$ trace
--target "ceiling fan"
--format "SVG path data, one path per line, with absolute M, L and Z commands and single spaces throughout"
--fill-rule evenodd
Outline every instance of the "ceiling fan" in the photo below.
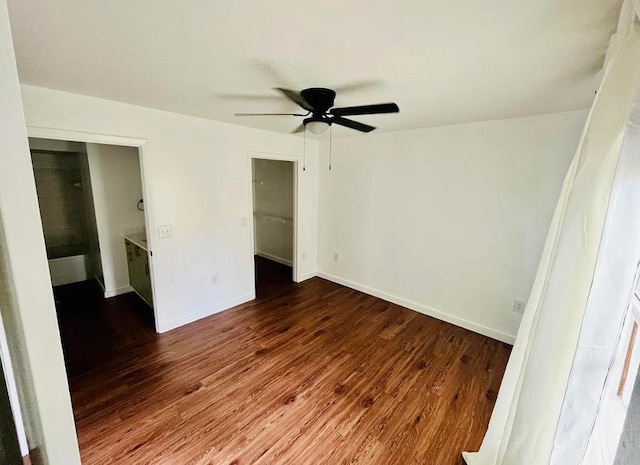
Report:
M 312 133 L 319 134 L 325 132 L 333 123 L 342 126 L 366 133 L 373 131 L 375 127 L 343 117 L 348 116 L 390 113 L 395 113 L 399 112 L 398 104 L 392 103 L 333 108 L 336 95 L 335 90 L 324 88 L 308 88 L 299 92 L 283 88 L 275 88 L 287 98 L 308 112 L 306 113 L 236 113 L 235 116 L 296 116 L 305 118 L 300 126 L 294 132 L 302 132 L 307 127 Z

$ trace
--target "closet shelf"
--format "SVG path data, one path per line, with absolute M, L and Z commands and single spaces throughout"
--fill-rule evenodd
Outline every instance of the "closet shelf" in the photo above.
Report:
M 272 222 L 275 223 L 280 223 L 286 225 L 293 225 L 293 219 L 291 218 L 277 216 L 260 213 L 254 213 L 254 218 L 259 220 Z

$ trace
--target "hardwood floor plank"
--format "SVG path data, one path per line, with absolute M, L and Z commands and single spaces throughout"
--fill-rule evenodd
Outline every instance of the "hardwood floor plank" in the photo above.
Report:
M 510 350 L 507 345 L 316 277 L 300 285 L 289 282 L 287 269 L 268 274 L 272 264 L 261 262 L 257 268 L 266 278 L 257 300 L 164 334 L 137 339 L 125 336 L 136 332 L 116 331 L 121 336 L 110 361 L 70 380 L 82 459 L 85 465 L 129 464 L 224 465 L 327 464 L 408 465 L 419 464 L 458 465 L 462 449 L 477 449 L 486 428 Z

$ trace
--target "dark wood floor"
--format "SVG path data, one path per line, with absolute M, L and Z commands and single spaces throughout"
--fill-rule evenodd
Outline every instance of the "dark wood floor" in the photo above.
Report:
M 295 287 L 292 277 L 292 268 L 255 255 L 256 283 L 256 296 L 258 300 L 268 300 L 274 298 L 283 293 L 291 292 Z
M 115 357 L 121 348 L 134 341 L 147 340 L 156 336 L 152 310 L 142 299 L 133 292 L 106 299 L 102 289 L 96 280 L 82 282 L 54 287 L 54 294 L 67 372 L 72 377 L 93 369 L 108 362 Z
M 485 431 L 510 350 L 506 345 L 316 277 L 301 284 L 291 284 L 283 269 L 263 263 L 258 266 L 258 299 L 165 334 L 139 338 L 114 349 L 113 360 L 70 381 L 83 465 L 130 464 L 219 465 L 278 464 L 461 465 L 460 450 L 477 448 Z

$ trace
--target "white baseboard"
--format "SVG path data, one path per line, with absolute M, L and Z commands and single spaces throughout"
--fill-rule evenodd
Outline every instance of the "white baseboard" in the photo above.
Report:
M 298 281 L 297 282 L 299 283 L 318 276 L 317 272 L 311 272 L 307 273 L 298 277 Z
M 105 289 L 104 292 L 104 297 L 107 298 L 113 297 L 127 293 L 132 292 L 134 292 L 134 289 L 129 285 L 125 286 L 124 286 L 112 289 Z
M 268 259 L 281 264 L 289 266 L 292 266 L 292 261 L 264 252 L 260 251 L 255 251 L 255 255 L 259 256 L 263 258 Z
M 512 345 L 515 340 L 515 335 L 508 334 L 465 319 L 457 317 L 442 311 L 431 308 L 425 306 L 382 291 L 377 290 L 324 272 L 318 272 L 317 276 L 342 285 L 376 297 L 381 299 L 407 308 L 477 333 Z
M 255 291 L 254 291 L 211 307 L 165 322 L 159 322 L 157 330 L 160 334 L 177 328 L 207 317 L 255 299 Z

